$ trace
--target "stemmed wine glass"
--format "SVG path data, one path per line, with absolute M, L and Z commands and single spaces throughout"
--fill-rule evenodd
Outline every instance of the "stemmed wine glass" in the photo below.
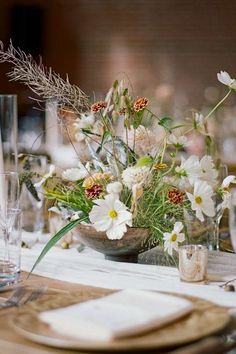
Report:
M 0 233 L 1 231 L 0 240 L 0 282 L 3 283 L 7 281 L 11 278 L 15 278 L 16 273 L 19 273 L 19 261 L 20 225 L 19 195 L 20 191 L 18 173 L 14 172 L 8 172 L 4 173 L 0 173 Z M 10 240 L 14 247 L 14 252 L 10 246 Z

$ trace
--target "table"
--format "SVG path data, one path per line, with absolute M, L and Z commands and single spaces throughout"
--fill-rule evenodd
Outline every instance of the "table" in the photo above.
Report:
M 0 354 L 40 354 L 57 353 L 64 354 L 75 353 L 75 351 L 65 350 L 60 350 L 36 344 L 32 342 L 25 339 L 16 333 L 12 328 L 9 322 L 12 314 L 18 309 L 12 307 L 11 309 L 0 311 Z M 38 286 L 42 284 L 46 285 L 55 292 L 55 296 L 59 296 L 64 292 L 68 292 L 72 294 L 82 289 L 87 292 L 94 290 L 92 287 L 84 286 L 77 284 L 68 284 L 68 282 L 65 282 L 42 277 L 33 275 L 26 281 L 28 274 L 23 272 L 22 277 L 26 284 L 33 286 Z M 9 293 L 0 293 L 1 297 L 5 297 L 9 296 Z
M 236 303 L 236 294 L 225 291 L 219 287 L 219 282 L 211 283 L 207 285 L 203 283 L 194 284 L 180 282 L 177 268 L 155 266 L 157 265 L 125 263 L 109 261 L 104 259 L 103 255 L 88 248 L 86 248 L 81 254 L 74 248 L 67 250 L 63 250 L 59 247 L 53 247 L 36 268 L 34 274 L 55 279 L 83 285 L 112 289 L 119 289 L 130 288 L 172 292 L 193 296 L 198 296 L 222 306 L 235 307 Z M 216 280 L 228 280 L 236 278 L 236 255 L 223 252 L 212 252 L 209 257 L 209 270 L 211 277 Z M 37 245 L 37 247 L 22 250 L 22 269 L 29 273 L 43 246 Z
M 129 287 L 156 290 L 161 290 L 198 296 L 211 300 L 218 304 L 231 307 L 236 305 L 236 293 L 227 293 L 220 289 L 217 282 L 209 285 L 199 284 L 198 285 L 183 283 L 179 282 L 178 272 L 176 268 L 162 267 L 151 265 L 119 263 L 104 260 L 102 255 L 89 249 L 85 249 L 83 253 L 78 253 L 75 247 L 65 251 L 56 246 L 48 254 L 35 270 L 35 274 L 31 275 L 25 283 L 33 286 L 37 286 L 41 284 L 45 284 L 55 291 L 55 296 L 60 296 L 60 293 L 67 292 L 72 294 L 82 289 L 85 291 L 95 291 L 91 285 L 113 289 L 119 289 Z M 62 350 L 50 348 L 35 344 L 23 338 L 13 331 L 7 320 L 16 309 L 11 309 L 0 312 L 0 354 L 25 354 L 74 353 L 74 351 Z M 224 278 L 233 277 L 236 272 L 236 259 L 233 255 L 218 253 L 210 256 L 210 268 L 212 275 L 220 269 Z M 22 249 L 22 269 L 26 271 L 30 270 L 37 257 L 41 250 L 42 245 L 38 245 L 31 249 Z M 22 276 L 26 280 L 27 273 L 24 272 Z M 6 293 L 0 295 L 5 296 L 9 295 Z M 227 270 L 231 271 L 226 273 Z

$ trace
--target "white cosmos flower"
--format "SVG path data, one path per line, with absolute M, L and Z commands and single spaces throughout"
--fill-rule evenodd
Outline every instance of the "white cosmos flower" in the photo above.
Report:
M 70 181 L 75 181 L 80 180 L 85 178 L 89 175 L 90 167 L 88 162 L 85 166 L 80 162 L 79 163 L 77 168 L 71 168 L 64 171 L 63 170 L 62 177 L 64 179 Z
M 171 133 L 167 140 L 167 143 L 174 146 L 174 147 L 179 148 L 184 147 L 188 145 L 188 140 L 186 136 L 176 134 L 172 133 L 172 135 Z
M 185 239 L 185 234 L 180 232 L 183 230 L 183 226 L 182 222 L 177 222 L 174 224 L 174 228 L 171 233 L 164 233 L 164 250 L 168 252 L 168 254 L 172 256 L 173 252 L 173 249 L 177 251 L 178 251 L 178 244 L 179 242 L 183 242 Z
M 36 188 L 39 188 L 45 183 L 48 178 L 52 177 L 54 172 L 55 172 L 55 168 L 56 169 L 54 165 L 51 164 L 49 168 L 49 172 L 42 177 L 41 181 L 38 182 L 34 184 L 35 189 Z
M 213 194 L 213 190 L 212 188 L 207 182 L 203 181 L 196 181 L 194 185 L 194 190 L 193 194 L 186 192 L 187 196 L 191 203 L 191 206 L 192 210 L 196 211 L 196 216 L 200 221 L 204 221 L 204 218 L 203 213 L 207 216 L 211 217 L 215 216 L 215 213 L 214 202 L 212 198 Z
M 236 90 L 236 80 L 231 78 L 229 74 L 225 71 L 220 71 L 220 73 L 217 73 L 217 77 L 220 82 L 232 89 Z
M 218 172 L 215 167 L 212 157 L 208 155 L 204 155 L 200 161 L 201 172 L 200 177 L 201 180 L 206 182 L 213 187 L 215 187 L 217 184 Z
M 122 179 L 125 186 L 127 186 L 130 190 L 136 184 L 142 183 L 147 179 L 150 172 L 150 168 L 146 166 L 141 167 L 137 167 L 133 166 L 135 167 L 129 167 L 123 171 L 122 175 Z
M 175 170 L 176 174 L 180 177 L 185 180 L 188 179 L 191 185 L 193 185 L 196 180 L 200 178 L 199 177 L 201 173 L 201 169 L 199 161 L 199 159 L 196 155 L 192 155 L 187 159 L 181 158 L 181 165 L 176 167 Z
M 106 231 L 107 237 L 112 240 L 121 239 L 127 230 L 127 225 L 132 227 L 132 213 L 128 211 L 126 205 L 123 204 L 117 197 L 112 194 L 105 195 L 105 199 L 99 199 L 94 201 L 95 204 L 89 214 L 89 217 L 92 224 L 97 231 Z

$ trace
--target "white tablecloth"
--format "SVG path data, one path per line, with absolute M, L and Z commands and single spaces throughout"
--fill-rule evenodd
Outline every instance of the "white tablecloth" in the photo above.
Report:
M 236 292 L 227 292 L 220 288 L 218 283 L 211 282 L 207 285 L 180 282 L 177 268 L 164 267 L 153 265 L 125 263 L 116 262 L 105 260 L 102 254 L 98 253 L 87 248 L 80 254 L 75 248 L 64 250 L 58 247 L 53 247 L 33 272 L 35 274 L 58 280 L 98 287 L 102 287 L 112 289 L 119 289 L 132 288 L 164 291 L 197 296 L 211 301 L 217 304 L 230 307 L 236 307 Z M 223 274 L 225 279 L 229 279 L 236 278 L 236 255 L 220 252 L 215 252 L 209 256 L 209 273 L 218 275 L 219 273 Z M 30 271 L 40 252 L 43 246 L 41 245 L 36 245 L 31 249 L 22 249 L 22 271 Z

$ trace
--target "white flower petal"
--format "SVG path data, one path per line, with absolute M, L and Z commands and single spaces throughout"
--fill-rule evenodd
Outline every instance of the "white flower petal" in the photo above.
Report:
M 163 236 L 164 240 L 169 240 L 169 239 L 172 234 L 170 233 L 163 233 Z
M 183 223 L 181 222 L 176 222 L 174 225 L 174 232 L 178 234 L 183 228 Z
M 190 201 L 190 202 L 194 202 L 194 198 L 193 194 L 192 194 L 188 192 L 186 192 L 187 196 Z
M 110 219 L 104 219 L 106 220 L 101 220 L 94 223 L 93 226 L 96 230 L 97 231 L 107 231 L 112 225 L 112 220 Z
M 118 224 L 119 224 L 130 221 L 132 218 L 132 213 L 131 213 L 128 211 L 122 211 L 118 213 L 118 216 L 116 221 L 114 222 Z
M 179 233 L 178 236 L 177 240 L 179 241 L 177 242 L 183 242 L 185 239 L 185 234 L 183 233 Z
M 202 211 L 200 207 L 197 207 L 196 212 L 196 216 L 199 220 L 203 222 L 204 221 L 204 217 Z
M 226 177 L 223 181 L 221 187 L 224 188 L 228 188 L 231 183 L 236 183 L 236 177 L 234 175 L 230 175 Z
M 112 240 L 121 239 L 127 230 L 127 226 L 126 228 L 125 224 L 120 224 L 122 225 L 114 226 L 110 228 L 106 231 L 107 237 Z

